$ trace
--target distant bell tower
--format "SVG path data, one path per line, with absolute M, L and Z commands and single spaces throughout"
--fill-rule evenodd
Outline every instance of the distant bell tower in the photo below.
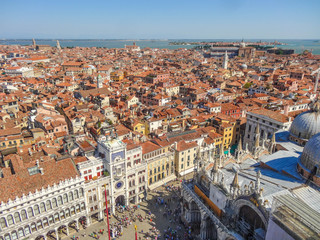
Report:
M 103 86 L 102 78 L 100 74 L 99 74 L 97 78 L 97 88 L 102 88 Z
M 32 42 L 34 44 L 32 44 L 35 49 L 36 46 L 36 42 L 34 38 L 33 37 Z
M 226 50 L 223 61 L 223 68 L 226 69 L 228 68 L 228 55 Z
M 61 50 L 61 48 L 59 40 L 57 40 L 56 43 L 57 49 L 60 50 Z

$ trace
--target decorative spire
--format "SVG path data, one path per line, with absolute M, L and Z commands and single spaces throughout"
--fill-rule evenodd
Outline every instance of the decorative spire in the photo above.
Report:
M 238 176 L 238 172 L 236 172 L 233 180 L 231 186 L 234 188 L 239 188 L 240 187 L 239 184 Z

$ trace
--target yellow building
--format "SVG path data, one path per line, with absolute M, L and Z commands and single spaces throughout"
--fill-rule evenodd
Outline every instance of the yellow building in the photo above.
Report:
M 148 187 L 152 189 L 163 184 L 165 182 L 171 181 L 175 178 L 174 171 L 174 156 L 173 152 L 168 149 L 170 149 L 170 145 L 165 146 L 161 146 L 157 144 L 150 141 L 148 141 L 141 144 L 142 146 L 142 151 L 143 159 L 147 162 L 148 168 Z
M 124 73 L 121 71 L 113 71 L 115 72 L 111 72 L 110 75 L 110 79 L 113 81 L 119 81 L 123 79 L 124 77 Z
M 182 176 L 191 173 L 194 169 L 195 159 L 197 156 L 198 145 L 195 141 L 191 142 L 188 143 L 182 140 L 175 144 L 175 171 L 177 176 Z
M 146 134 L 145 128 L 146 130 L 145 124 L 142 123 L 138 121 L 135 121 L 132 125 L 132 130 L 140 133 L 144 135 Z
M 239 138 L 240 130 L 240 121 L 237 120 L 229 116 L 222 114 L 218 114 L 218 117 L 215 118 L 213 124 L 215 128 L 216 126 L 217 132 L 223 136 L 222 142 L 224 149 L 225 150 L 237 143 Z

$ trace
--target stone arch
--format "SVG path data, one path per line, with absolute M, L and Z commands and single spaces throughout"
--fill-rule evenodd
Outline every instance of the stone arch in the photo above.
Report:
M 254 204 L 251 201 L 243 199 L 240 199 L 235 202 L 236 224 L 241 234 L 247 238 L 253 235 L 255 229 L 262 228 L 265 232 L 267 228 L 267 220 L 266 218 L 259 208 Z M 248 227 L 244 227 L 244 225 L 249 226 L 249 229 Z
M 36 237 L 35 240 L 45 240 L 45 236 L 44 235 L 40 235 Z
M 16 232 L 15 230 L 11 232 L 11 237 L 13 240 L 18 239 L 18 235 L 17 230 Z
M 218 231 L 216 227 L 216 226 L 212 220 L 209 216 L 205 215 L 202 222 L 202 227 L 201 231 L 202 239 L 210 239 L 208 240 L 214 239 L 218 239 Z
M 188 221 L 190 223 L 192 232 L 193 233 L 197 235 L 200 233 L 201 221 L 201 212 L 198 206 L 195 201 L 191 201 L 190 206 Z
M 68 235 L 68 226 L 66 225 L 62 225 L 56 230 L 58 231 L 58 235 L 62 236 L 64 233 L 67 237 Z
M 123 195 L 119 195 L 115 200 L 116 205 L 119 205 L 124 206 L 125 204 L 125 196 Z
M 4 240 L 11 240 L 11 235 L 8 233 L 4 235 Z
M 56 234 L 55 230 L 49 230 L 46 235 L 47 237 L 47 238 L 51 239 L 56 240 L 57 237 Z M 54 237 L 53 235 L 54 233 Z

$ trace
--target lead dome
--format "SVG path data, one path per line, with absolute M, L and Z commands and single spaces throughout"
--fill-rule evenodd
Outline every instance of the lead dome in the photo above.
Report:
M 304 148 L 302 155 L 301 155 L 299 164 L 300 166 L 300 173 L 306 177 L 311 173 L 315 178 L 319 178 L 320 172 L 320 133 L 319 133 L 315 135 L 314 135 L 308 142 Z M 301 171 L 301 169 L 305 170 L 307 171 Z
M 295 118 L 291 125 L 290 132 L 290 140 L 294 141 L 301 145 L 305 145 L 311 137 L 320 132 L 320 105 L 319 101 L 316 101 L 316 102 L 312 104 L 309 111 L 302 113 Z

